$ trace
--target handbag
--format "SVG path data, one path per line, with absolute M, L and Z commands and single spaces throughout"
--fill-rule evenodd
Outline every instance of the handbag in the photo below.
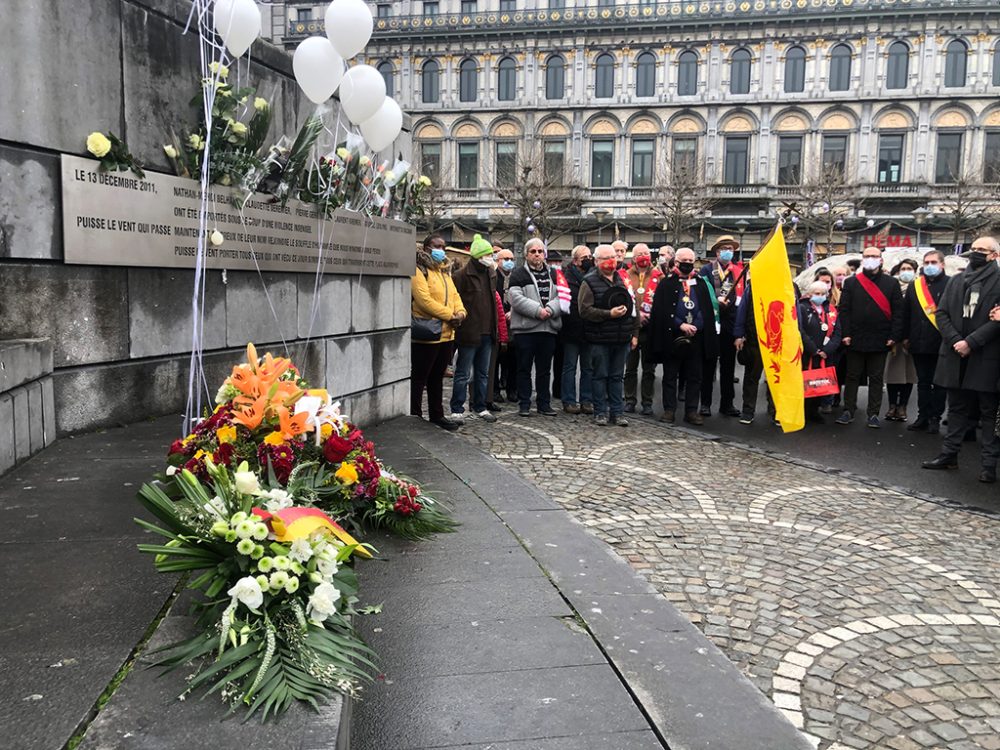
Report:
M 835 395 L 839 394 L 839 386 L 835 367 L 829 366 L 827 367 L 803 370 L 804 398 L 814 398 Z
M 443 333 L 443 321 L 437 318 L 423 318 L 413 315 L 411 322 L 411 340 L 421 342 L 437 342 L 441 337 Z M 448 306 L 449 289 L 448 291 L 447 280 L 445 280 L 445 296 L 444 305 Z

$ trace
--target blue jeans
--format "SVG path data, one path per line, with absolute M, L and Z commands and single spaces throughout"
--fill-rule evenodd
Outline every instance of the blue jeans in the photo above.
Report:
M 594 414 L 598 416 L 610 414 L 612 418 L 623 414 L 624 408 L 624 369 L 630 346 L 628 342 L 623 344 L 595 344 L 591 345 L 593 370 L 592 381 Z
M 472 388 L 471 411 L 478 413 L 487 410 L 487 389 L 493 342 L 492 336 L 483 333 L 478 346 L 459 346 L 453 381 L 453 388 L 450 404 L 451 413 L 463 414 L 471 376 Z
M 592 362 L 591 345 L 586 342 L 565 339 L 563 345 L 564 351 L 561 378 L 561 399 L 564 405 L 580 404 L 592 404 Z M 577 374 L 577 363 L 579 359 L 580 375 L 580 395 L 578 403 L 576 397 Z

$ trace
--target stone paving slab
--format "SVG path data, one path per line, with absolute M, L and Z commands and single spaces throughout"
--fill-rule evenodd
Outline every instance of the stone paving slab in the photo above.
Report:
M 452 745 L 440 750 L 451 750 L 459 748 L 463 750 L 660 750 L 662 746 L 651 731 L 637 731 L 597 735 L 573 736 L 554 738 L 534 738 L 523 741 L 468 745 L 464 744 L 460 746 Z
M 481 448 L 547 494 L 693 622 L 820 750 L 851 748 L 998 747 L 1000 705 L 993 690 L 1000 667 L 1000 524 L 996 518 L 918 499 L 905 491 L 792 463 L 702 437 L 697 433 L 637 418 L 629 428 L 598 428 L 587 418 L 521 419 L 504 413 L 495 425 L 471 419 L 458 436 Z M 513 526 L 517 515 L 504 514 Z

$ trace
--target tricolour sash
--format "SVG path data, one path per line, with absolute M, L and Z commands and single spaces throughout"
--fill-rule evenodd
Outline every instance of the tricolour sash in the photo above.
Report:
M 863 288 L 887 318 L 891 320 L 892 314 L 890 303 L 880 288 L 863 272 L 856 275 L 855 277 Z
M 922 276 L 915 282 L 915 290 L 919 304 L 930 323 L 936 328 L 938 327 L 936 320 L 936 312 L 937 306 L 930 291 L 928 281 L 926 276 Z

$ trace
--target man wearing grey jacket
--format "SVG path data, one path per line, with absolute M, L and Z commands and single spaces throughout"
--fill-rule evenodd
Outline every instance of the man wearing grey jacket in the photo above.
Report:
M 561 322 L 561 313 L 555 272 L 547 265 L 545 246 L 541 239 L 533 238 L 525 244 L 526 264 L 511 272 L 507 294 L 511 308 L 510 329 L 513 334 L 517 353 L 517 388 L 520 417 L 530 416 L 532 386 L 531 375 L 533 366 L 535 371 L 535 401 L 538 414 L 555 417 L 556 413 L 551 407 L 551 366 Z

